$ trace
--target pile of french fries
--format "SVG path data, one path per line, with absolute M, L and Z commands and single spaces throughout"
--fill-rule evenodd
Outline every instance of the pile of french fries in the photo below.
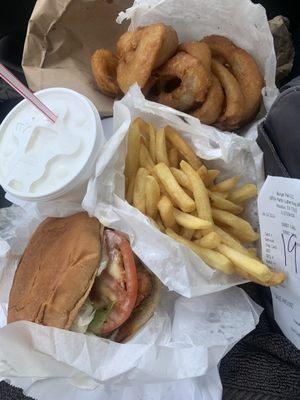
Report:
M 282 272 L 274 272 L 257 258 L 255 249 L 248 245 L 258 240 L 259 236 L 253 229 L 249 222 L 239 216 L 243 212 L 246 201 L 257 195 L 256 185 L 249 183 L 237 188 L 240 176 L 237 176 L 215 183 L 220 171 L 207 168 L 190 146 L 179 133 L 169 126 L 156 130 L 152 125 L 147 123 L 140 118 L 136 118 L 131 124 L 128 134 L 128 146 L 125 166 L 126 194 L 127 201 L 141 212 L 150 218 L 159 230 L 192 250 L 208 265 L 229 275 L 235 273 L 246 279 L 265 286 L 278 285 L 284 281 L 286 275 Z

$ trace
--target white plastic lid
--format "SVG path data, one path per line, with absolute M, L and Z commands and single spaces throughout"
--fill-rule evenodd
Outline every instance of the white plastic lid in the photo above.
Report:
M 50 88 L 35 93 L 58 117 L 57 122 L 54 124 L 49 121 L 26 100 L 21 101 L 5 118 L 0 127 L 0 183 L 6 192 L 16 197 L 26 200 L 37 200 L 56 197 L 75 185 L 91 160 L 95 158 L 94 154 L 99 144 L 97 138 L 97 130 L 100 123 L 100 118 L 92 103 L 88 99 L 72 90 L 63 88 Z

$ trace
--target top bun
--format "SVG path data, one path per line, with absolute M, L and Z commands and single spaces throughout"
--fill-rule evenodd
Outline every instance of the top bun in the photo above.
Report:
M 101 254 L 101 225 L 96 218 L 91 218 L 85 213 L 80 213 L 66 218 L 47 218 L 35 231 L 21 259 L 16 271 L 9 298 L 8 323 L 20 320 L 25 320 L 58 328 L 69 329 L 86 299 L 92 286 L 99 266 Z

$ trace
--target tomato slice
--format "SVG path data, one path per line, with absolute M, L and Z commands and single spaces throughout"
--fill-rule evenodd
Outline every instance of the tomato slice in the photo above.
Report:
M 100 328 L 98 332 L 93 332 L 99 335 L 104 336 L 121 326 L 130 316 L 134 308 L 137 298 L 137 292 L 138 284 L 136 267 L 132 250 L 130 245 L 125 236 L 118 232 L 107 229 L 104 232 L 104 239 L 108 255 L 108 264 L 106 268 L 96 280 L 91 293 L 91 299 L 97 305 L 101 304 L 102 307 L 108 307 L 113 302 L 115 302 L 105 321 Z

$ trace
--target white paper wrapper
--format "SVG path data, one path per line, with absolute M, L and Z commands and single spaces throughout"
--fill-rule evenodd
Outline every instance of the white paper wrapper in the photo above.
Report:
M 205 125 L 201 125 L 199 121 L 193 118 L 185 118 L 186 114 L 180 113 L 173 109 L 145 100 L 138 86 L 133 86 L 121 101 L 115 103 L 114 112 L 114 135 L 106 144 L 102 153 L 97 162 L 95 176 L 90 179 L 86 196 L 83 203 L 83 207 L 98 218 L 104 225 L 112 227 L 128 234 L 134 251 L 143 261 L 161 280 L 170 289 L 188 298 L 218 291 L 237 284 L 243 282 L 238 276 L 228 276 L 209 267 L 196 255 L 189 249 L 160 232 L 150 221 L 150 220 L 124 200 L 124 177 L 123 172 L 126 153 L 126 145 L 127 133 L 131 120 L 138 116 L 151 123 L 158 128 L 168 124 L 177 130 L 190 142 L 197 153 L 202 159 L 207 160 L 208 167 L 222 170 L 221 179 L 236 175 L 241 175 L 241 183 L 252 182 L 261 185 L 263 181 L 262 154 L 255 141 L 232 134 L 225 134 Z M 249 205 L 246 211 L 247 218 L 257 227 L 257 213 L 256 200 Z
M 182 380 L 184 384 L 177 389 L 181 391 L 184 386 L 197 388 L 196 378 L 202 377 L 204 383 L 209 370 L 215 370 L 222 357 L 242 337 L 254 328 L 257 323 L 261 309 L 251 301 L 241 289 L 235 288 L 199 298 L 188 299 L 163 289 L 161 303 L 153 317 L 130 342 L 124 345 L 95 337 L 43 326 L 26 322 L 19 322 L 6 325 L 8 298 L 15 270 L 20 256 L 39 220 L 21 211 L 19 207 L 14 206 L 0 211 L 0 227 L 6 226 L 1 232 L 0 248 L 0 377 L 16 379 L 16 383 L 27 386 L 41 379 L 65 378 L 72 384 L 85 389 L 93 389 L 101 383 L 99 390 L 107 397 L 113 384 L 124 385 L 115 390 L 115 395 L 125 399 L 129 398 L 126 393 L 145 392 L 157 384 L 157 396 L 152 398 L 160 398 L 159 393 L 166 393 L 168 385 L 175 390 L 175 385 L 168 382 Z M 210 393 L 208 381 L 207 387 L 201 391 Z M 202 397 L 215 399 L 219 397 Z M 144 387 L 144 382 L 150 385 Z
M 222 400 L 222 387 L 217 367 L 211 369 L 202 377 L 169 382 L 132 384 L 128 385 L 100 384 L 93 390 L 88 391 L 74 386 L 70 380 L 66 379 L 48 379 L 32 383 L 32 379 L 10 379 L 11 384 L 24 388 L 27 395 L 36 399 L 51 400 L 58 398 L 62 400 L 127 400 L 138 399 L 157 400 L 161 399 L 168 400 L 180 400 L 184 399 L 195 400 Z

